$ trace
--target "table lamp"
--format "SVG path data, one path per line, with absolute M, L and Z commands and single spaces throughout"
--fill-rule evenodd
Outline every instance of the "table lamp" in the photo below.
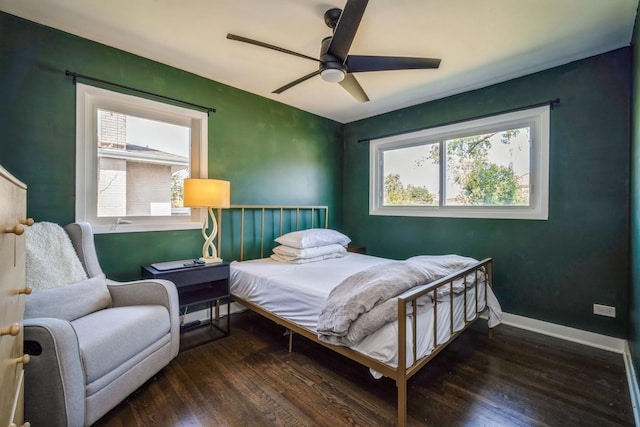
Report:
M 230 208 L 230 182 L 221 180 L 211 179 L 196 179 L 190 178 L 184 180 L 184 207 L 194 207 L 207 208 L 212 223 L 211 234 L 206 234 L 209 227 L 208 216 L 205 215 L 202 230 L 202 234 L 205 241 L 203 248 L 203 254 L 201 261 L 208 263 L 219 263 L 223 260 L 218 257 L 216 248 L 214 244 L 214 240 L 217 234 L 218 226 L 213 208 Z

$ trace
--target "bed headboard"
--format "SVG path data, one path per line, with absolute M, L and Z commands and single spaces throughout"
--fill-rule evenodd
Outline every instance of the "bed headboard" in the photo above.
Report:
M 329 210 L 328 206 L 316 205 L 231 205 L 230 209 L 219 210 L 217 214 L 218 222 L 218 240 L 217 245 L 221 257 L 228 261 L 237 260 L 243 260 L 268 257 L 276 244 L 274 239 L 288 232 L 312 228 L 328 228 L 328 218 Z

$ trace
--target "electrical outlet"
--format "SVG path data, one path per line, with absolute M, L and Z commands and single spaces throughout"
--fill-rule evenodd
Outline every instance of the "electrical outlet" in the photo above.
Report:
M 593 304 L 593 312 L 594 314 L 604 316 L 616 318 L 616 308 L 612 306 L 603 305 L 599 304 Z

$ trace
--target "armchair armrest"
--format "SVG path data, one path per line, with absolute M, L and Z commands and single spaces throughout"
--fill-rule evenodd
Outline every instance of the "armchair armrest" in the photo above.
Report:
M 178 354 L 179 348 L 180 324 L 178 292 L 173 282 L 161 279 L 148 279 L 126 282 L 118 282 L 107 279 L 107 286 L 112 298 L 112 303 L 114 307 L 136 305 L 147 305 L 152 304 L 165 306 L 169 312 L 170 318 L 170 329 L 173 338 L 171 352 L 173 358 Z
M 25 413 L 33 425 L 62 426 L 84 426 L 85 406 L 84 375 L 77 337 L 73 328 L 68 321 L 52 318 L 34 318 L 24 320 L 24 342 L 25 352 L 31 356 L 29 363 L 25 365 Z
M 126 282 L 118 282 L 107 279 L 107 286 L 111 295 L 113 306 L 150 305 L 148 304 L 162 305 L 167 307 L 170 311 L 174 309 L 177 314 L 179 305 L 178 294 L 175 285 L 171 281 L 159 279 L 149 279 Z

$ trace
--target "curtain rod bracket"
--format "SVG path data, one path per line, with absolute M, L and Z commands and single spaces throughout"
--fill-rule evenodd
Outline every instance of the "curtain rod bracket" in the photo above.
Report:
M 65 70 L 65 75 L 69 76 L 70 74 L 72 77 L 72 83 L 75 85 L 77 81 L 77 79 L 76 74 L 71 72 L 67 70 Z
M 204 106 L 186 101 L 181 100 L 135 88 L 104 80 L 88 76 L 65 70 L 65 76 L 72 76 L 72 83 L 75 85 L 78 79 L 86 80 L 87 81 L 100 83 L 111 86 L 116 87 L 135 92 L 176 103 L 193 107 L 206 111 L 208 117 L 212 112 L 216 112 L 215 108 Z

